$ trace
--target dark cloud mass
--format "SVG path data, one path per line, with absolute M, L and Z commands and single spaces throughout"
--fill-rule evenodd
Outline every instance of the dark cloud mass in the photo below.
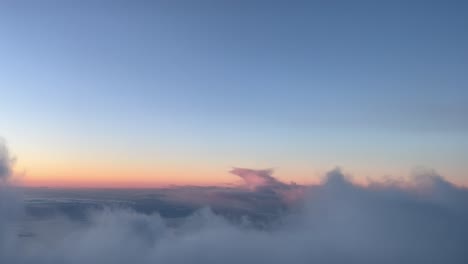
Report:
M 66 264 L 102 263 L 229 263 L 412 263 L 468 263 L 468 190 L 454 185 L 434 173 L 427 173 L 405 182 L 398 181 L 378 182 L 363 186 L 354 184 L 337 169 L 328 173 L 320 185 L 302 186 L 280 182 L 272 176 L 272 171 L 234 168 L 231 172 L 245 180 L 246 186 L 232 187 L 183 187 L 143 191 L 127 190 L 68 190 L 24 189 L 23 204 L 17 204 L 18 196 L 7 184 L 3 185 L 0 194 L 0 263 L 17 264 L 61 263 Z M 11 174 L 11 160 L 6 148 L 0 144 L 2 176 Z M 81 205 L 86 213 L 76 214 Z M 284 199 L 292 194 L 296 194 L 296 199 Z M 275 216 L 268 218 L 258 217 L 264 214 Z M 10 213 L 22 209 L 22 213 Z M 241 218 L 232 217 L 233 212 Z M 47 213 L 52 208 L 55 213 Z

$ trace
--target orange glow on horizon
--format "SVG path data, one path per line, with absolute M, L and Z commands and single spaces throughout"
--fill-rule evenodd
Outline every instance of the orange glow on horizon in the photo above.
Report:
M 217 186 L 222 186 L 236 184 L 243 184 L 242 180 L 236 176 L 229 173 L 227 169 L 214 169 L 200 168 L 196 169 L 190 168 L 184 170 L 175 168 L 155 170 L 135 169 L 120 170 L 112 169 L 98 168 L 78 169 L 80 168 L 62 169 L 58 170 L 57 167 L 55 171 L 49 170 L 40 171 L 35 170 L 36 173 L 25 173 L 25 175 L 18 174 L 14 179 L 19 185 L 29 187 L 46 187 L 69 188 L 152 188 L 172 186 L 176 185 Z M 304 180 L 293 180 L 298 184 L 318 184 L 321 179 L 314 177 Z M 289 184 L 292 180 L 284 177 L 284 173 L 282 177 L 277 176 L 279 180 Z
M 128 173 L 122 172 L 107 172 L 103 173 L 96 172 L 92 173 L 60 173 L 29 176 L 15 177 L 21 185 L 31 187 L 93 187 L 102 188 L 106 187 L 113 188 L 124 188 L 128 187 L 137 188 L 146 188 L 161 187 L 173 185 L 198 185 L 202 186 L 209 185 L 223 185 L 230 182 L 236 181 L 237 179 L 227 174 L 218 176 L 204 174 L 203 177 L 197 174 L 184 174 L 176 172 L 153 172 L 155 173 L 141 172 Z M 72 176 L 64 177 L 61 175 L 74 175 Z
M 36 156 L 23 155 L 20 163 L 16 164 L 14 182 L 22 186 L 35 187 L 86 188 L 153 188 L 177 185 L 191 185 L 206 186 L 215 185 L 220 186 L 236 184 L 242 184 L 242 180 L 236 176 L 229 173 L 231 167 L 227 165 L 209 165 L 217 162 L 199 161 L 189 161 L 157 160 L 149 162 L 141 162 L 129 160 L 110 160 L 100 159 L 73 160 L 68 156 L 64 156 L 46 159 L 40 159 Z M 333 166 L 328 164 L 320 168 L 318 167 L 312 168 L 293 164 L 274 171 L 273 176 L 279 180 L 286 183 L 294 182 L 298 184 L 309 185 L 320 184 L 326 174 Z M 347 165 L 343 170 L 346 175 L 350 174 L 353 182 L 360 185 L 366 185 L 369 177 L 378 181 L 385 175 L 396 176 L 405 175 L 405 170 L 390 170 L 382 168 L 363 167 Z M 451 172 L 455 175 L 447 175 L 446 179 L 460 186 L 468 186 L 468 182 L 460 177 L 455 177 L 461 173 Z M 255 166 L 259 169 L 264 169 L 268 167 Z

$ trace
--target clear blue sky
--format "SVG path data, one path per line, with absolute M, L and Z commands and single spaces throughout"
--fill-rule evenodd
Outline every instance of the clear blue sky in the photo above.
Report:
M 416 167 L 432 168 L 454 180 L 468 182 L 468 4 L 462 1 L 306 1 L 127 1 L 1 1 L 0 6 L 0 131 L 19 158 L 18 169 L 25 169 L 33 177 L 38 163 L 68 162 L 119 163 L 128 158 L 129 167 L 188 166 L 187 175 L 198 169 L 201 173 L 211 166 L 213 171 L 225 172 L 230 166 L 273 167 L 287 179 L 301 180 L 318 172 L 338 165 L 354 174 L 377 176 L 407 172 Z

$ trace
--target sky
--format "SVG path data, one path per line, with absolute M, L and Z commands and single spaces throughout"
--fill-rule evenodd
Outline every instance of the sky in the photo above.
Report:
M 276 177 L 286 182 L 315 183 L 323 173 L 338 166 L 359 180 L 368 178 L 404 177 L 416 170 L 434 170 L 455 183 L 468 185 L 468 30 L 468 3 L 461 1 L 206 1 L 65 1 L 1 1 L 0 8 L 0 134 L 16 158 L 15 173 L 23 184 L 34 186 L 146 187 L 173 184 L 225 184 L 238 180 L 228 173 L 234 167 L 261 169 L 273 168 Z

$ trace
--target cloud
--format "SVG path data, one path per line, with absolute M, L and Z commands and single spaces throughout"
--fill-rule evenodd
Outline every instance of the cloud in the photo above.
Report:
M 244 168 L 234 168 L 229 172 L 238 176 L 244 180 L 247 187 L 254 190 L 261 188 L 287 188 L 287 184 L 282 183 L 272 176 L 273 170 L 269 169 L 263 170 L 256 170 Z
M 369 188 L 353 184 L 337 169 L 328 174 L 322 185 L 310 187 L 301 212 L 290 215 L 284 215 L 282 221 L 269 230 L 259 230 L 246 223 L 234 224 L 205 208 L 175 225 L 157 214 L 147 215 L 121 209 L 107 209 L 94 212 L 89 223 L 77 226 L 68 225 L 62 234 L 53 236 L 53 240 L 39 237 L 29 238 L 32 242 L 17 241 L 15 246 L 0 256 L 9 263 L 214 263 L 286 263 L 450 263 L 465 263 L 467 256 L 465 248 L 467 236 L 466 200 L 457 200 L 466 197 L 467 191 L 450 184 L 441 178 L 429 175 L 424 180 L 432 186 L 423 193 L 392 185 Z M 43 233 L 53 233 L 57 225 L 46 227 Z M 414 187 L 427 188 L 414 181 Z
M 468 190 L 452 184 L 433 172 L 417 176 L 406 182 L 388 181 L 363 186 L 354 184 L 338 168 L 329 172 L 320 185 L 304 186 L 304 195 L 293 204 L 297 210 L 287 210 L 278 218 L 269 223 L 268 228 L 260 228 L 247 218 L 240 222 L 234 222 L 206 207 L 198 210 L 189 216 L 175 219 L 165 218 L 156 213 L 139 213 L 127 208 L 98 208 L 90 212 L 86 222 L 74 222 L 64 217 L 57 217 L 37 223 L 20 217 L 12 221 L 8 209 L 0 206 L 0 263 L 19 264 L 42 264 L 49 263 L 72 264 L 99 263 L 136 263 L 140 264 L 153 263 L 225 263 L 229 264 L 246 263 L 401 263 L 415 264 L 430 263 L 468 263 L 466 248 L 468 241 Z M 252 195 L 256 199 L 273 190 L 289 190 L 297 187 L 277 181 L 269 170 L 234 169 L 235 173 L 256 187 L 247 191 L 235 188 L 225 192 L 237 195 Z M 29 225 L 36 225 L 37 233 L 33 236 L 19 237 L 15 232 Z M 3 197 L 2 203 L 9 203 L 11 197 Z
M 11 176 L 12 172 L 12 167 L 15 160 L 16 159 L 12 158 L 6 145 L 4 140 L 0 138 L 0 184 L 5 182 L 9 180 Z
M 12 168 L 14 161 L 9 152 L 4 140 L 0 138 L 0 262 L 5 263 L 9 262 L 2 262 L 1 259 L 8 259 L 9 254 L 16 255 L 17 253 L 16 248 L 16 236 L 15 229 L 17 226 L 17 222 L 21 209 L 21 203 L 17 194 L 14 189 L 11 188 L 10 183 L 12 172 Z
M 304 186 L 298 185 L 294 183 L 288 184 L 281 182 L 271 175 L 273 174 L 273 169 L 257 170 L 245 168 L 234 168 L 229 172 L 238 176 L 243 179 L 247 188 L 255 192 L 260 193 L 273 193 L 279 197 L 284 203 L 289 204 L 295 202 L 303 196 L 305 190 Z

